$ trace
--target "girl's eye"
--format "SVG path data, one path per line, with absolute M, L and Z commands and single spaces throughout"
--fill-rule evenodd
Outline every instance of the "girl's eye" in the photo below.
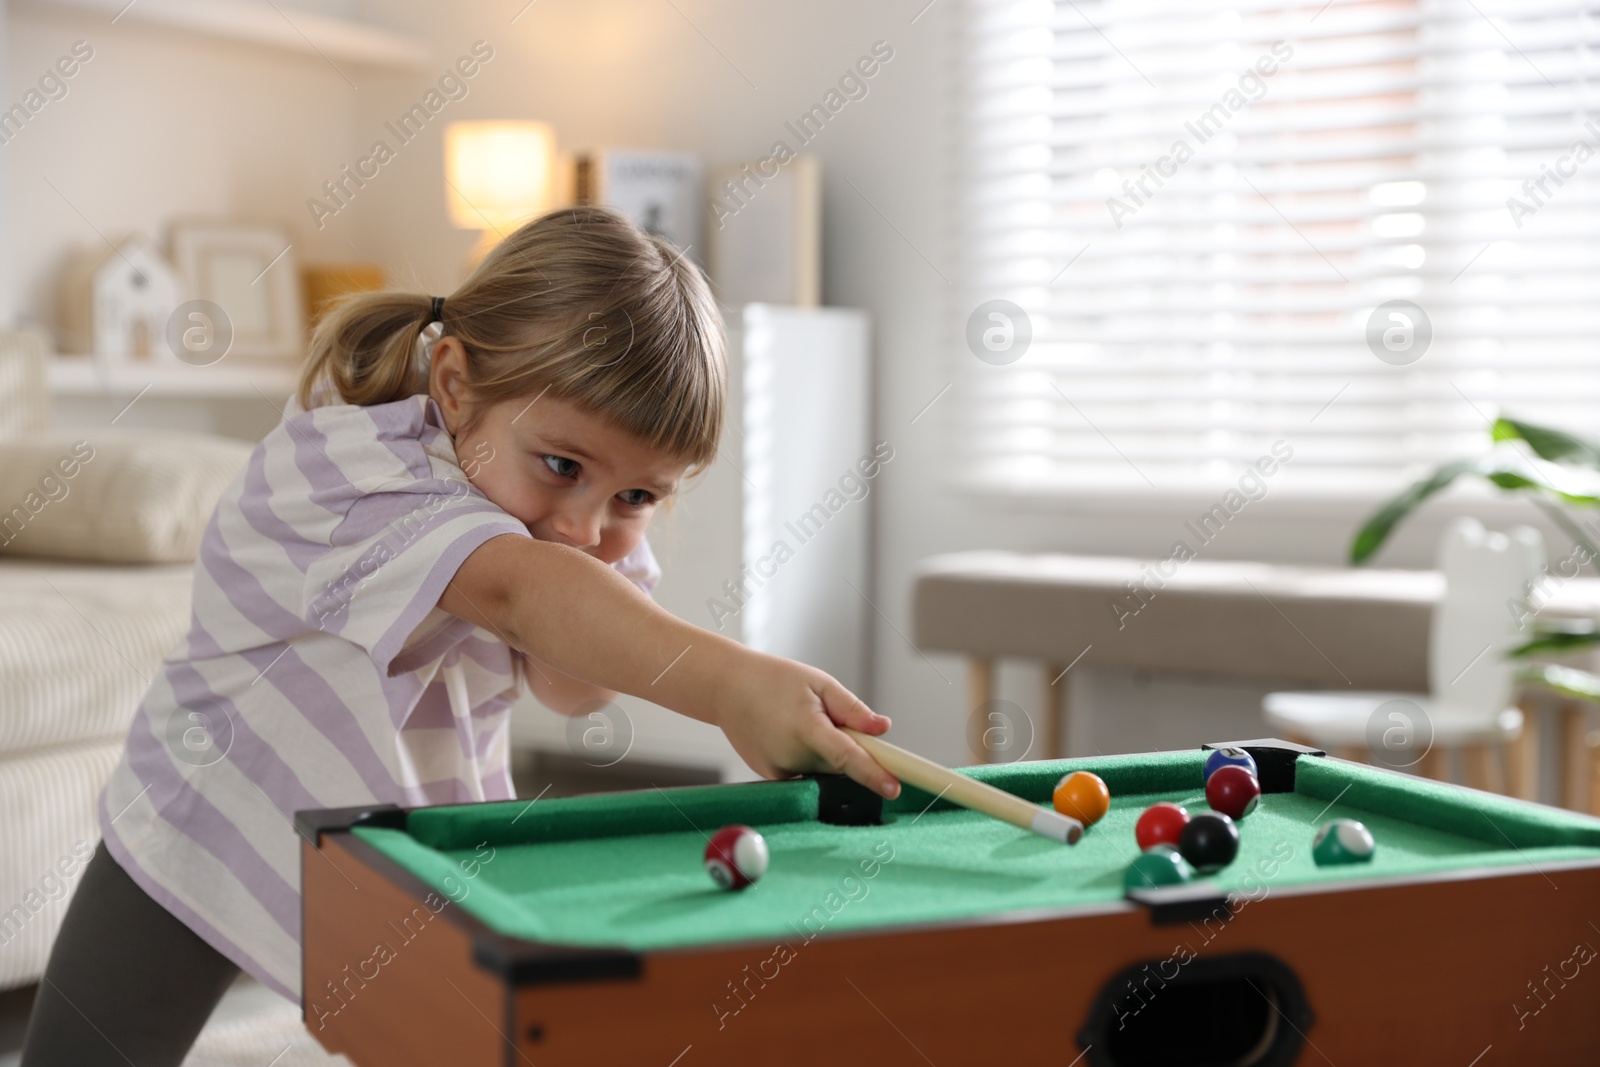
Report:
M 581 466 L 576 461 L 566 457 L 547 455 L 542 458 L 547 467 L 558 476 L 564 478 L 575 478 Z
M 623 502 L 632 507 L 643 507 L 655 502 L 655 496 L 647 490 L 639 489 L 632 489 L 624 491 L 618 495 Z

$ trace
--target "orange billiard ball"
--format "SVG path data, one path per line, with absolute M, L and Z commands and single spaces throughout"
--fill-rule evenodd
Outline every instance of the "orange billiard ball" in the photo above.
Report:
M 1064 776 L 1056 785 L 1052 795 L 1053 806 L 1056 811 L 1077 820 L 1087 827 L 1101 819 L 1109 810 L 1110 792 L 1103 780 L 1095 774 L 1084 771 L 1077 771 Z

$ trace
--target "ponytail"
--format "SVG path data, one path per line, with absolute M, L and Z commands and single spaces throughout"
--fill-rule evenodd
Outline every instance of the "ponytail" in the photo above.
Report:
M 404 399 L 428 388 L 417 372 L 415 353 L 418 339 L 429 322 L 432 303 L 426 295 L 393 291 L 348 294 L 334 302 L 317 325 L 310 341 L 308 358 L 297 390 L 301 407 L 309 410 L 317 386 L 325 380 L 345 403 L 360 405 L 382 404 Z

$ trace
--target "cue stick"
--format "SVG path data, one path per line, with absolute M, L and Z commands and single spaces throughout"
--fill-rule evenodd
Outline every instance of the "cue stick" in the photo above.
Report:
M 936 796 L 943 795 L 961 806 L 990 816 L 1060 843 L 1075 844 L 1083 834 L 1083 825 L 1077 820 L 956 772 L 877 737 L 844 726 L 844 731 L 866 750 L 880 765 L 898 778 Z

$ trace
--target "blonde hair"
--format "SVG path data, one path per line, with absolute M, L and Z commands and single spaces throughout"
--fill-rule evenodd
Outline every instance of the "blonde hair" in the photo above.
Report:
M 651 446 L 703 469 L 717 453 L 727 386 L 726 339 L 722 320 L 701 270 L 663 239 L 643 232 L 619 212 L 596 205 L 554 211 L 522 226 L 499 243 L 442 306 L 442 333 L 459 338 L 467 352 L 472 403 L 467 428 L 493 402 L 548 393 L 604 418 Z M 426 371 L 415 358 L 417 341 L 432 317 L 432 298 L 418 293 L 388 291 L 347 295 L 316 325 L 299 388 L 299 403 L 309 410 L 327 386 L 347 404 L 369 405 L 393 402 L 428 390 Z

